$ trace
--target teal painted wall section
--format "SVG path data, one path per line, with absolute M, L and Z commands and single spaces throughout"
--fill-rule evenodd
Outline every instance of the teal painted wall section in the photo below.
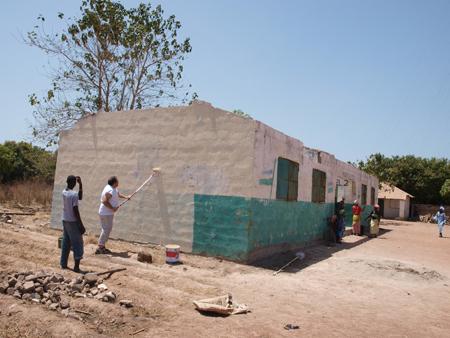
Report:
M 333 214 L 334 210 L 334 204 L 328 203 L 315 203 L 299 201 L 295 202 L 288 202 L 276 200 L 268 200 L 252 199 L 251 204 L 251 225 L 249 237 L 249 251 L 282 244 L 304 245 L 313 241 L 323 239 L 327 226 L 327 218 Z
M 225 257 L 234 260 L 245 261 L 253 251 L 284 244 L 301 246 L 313 241 L 323 239 L 327 226 L 327 218 L 334 213 L 334 204 L 330 203 L 322 204 L 298 201 L 294 202 L 227 196 L 194 195 L 194 220 L 193 253 Z
M 273 179 L 271 178 L 262 178 L 264 179 L 260 179 L 259 182 L 260 185 L 266 185 L 271 186 L 273 183 Z
M 196 194 L 194 197 L 194 223 L 193 246 L 193 252 L 201 254 L 225 257 L 234 260 L 239 260 L 246 261 L 248 253 L 248 248 L 250 217 L 250 207 L 251 201 L 249 198 L 239 197 L 200 195 Z

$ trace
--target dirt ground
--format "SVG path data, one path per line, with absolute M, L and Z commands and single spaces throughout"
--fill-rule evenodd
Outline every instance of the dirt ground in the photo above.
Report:
M 306 259 L 293 265 L 285 272 L 273 277 L 273 268 L 291 259 L 293 253 L 287 253 L 257 266 L 247 266 L 218 259 L 182 254 L 183 264 L 172 266 L 164 264 L 164 253 L 161 248 L 116 241 L 109 243 L 114 255 L 94 256 L 95 236 L 86 236 L 85 258 L 82 262 L 83 269 L 98 272 L 114 268 L 126 267 L 127 271 L 115 273 L 105 284 L 122 298 L 131 299 L 135 306 L 130 309 L 92 299 L 83 298 L 73 299 L 73 307 L 90 313 L 81 321 L 51 311 L 43 305 L 33 305 L 6 295 L 0 295 L 0 337 L 238 337 L 450 337 L 450 234 L 440 240 L 435 224 L 383 221 L 381 235 L 376 239 L 352 236 L 346 237 L 344 243 L 335 247 L 317 246 L 305 250 Z M 13 216 L 13 224 L 0 223 L 0 270 L 36 270 L 61 271 L 58 266 L 59 252 L 57 245 L 58 231 L 49 229 L 49 214 L 44 210 L 30 216 Z M 246 303 L 251 309 L 251 313 L 227 317 L 205 316 L 195 310 L 191 301 L 229 293 L 240 303 Z M 135 257 L 140 250 L 152 252 L 154 264 L 139 263 Z M 284 326 L 289 323 L 300 326 L 297 330 L 285 331 Z M 64 276 L 76 276 L 72 271 L 63 270 Z

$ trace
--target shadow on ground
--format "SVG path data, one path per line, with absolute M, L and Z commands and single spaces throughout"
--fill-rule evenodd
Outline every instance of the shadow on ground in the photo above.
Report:
M 372 240 L 386 239 L 387 238 L 382 236 L 393 230 L 380 228 L 378 238 L 371 238 L 364 236 L 359 237 L 356 241 L 348 242 L 345 241 L 341 243 L 332 243 L 313 246 L 298 250 L 294 250 L 276 254 L 267 258 L 255 262 L 251 264 L 253 266 L 276 271 L 295 258 L 296 258 L 296 252 L 301 251 L 305 252 L 305 258 L 302 260 L 298 259 L 284 269 L 282 273 L 296 273 L 304 268 L 312 265 L 329 258 L 335 253 L 344 250 L 348 250 Z

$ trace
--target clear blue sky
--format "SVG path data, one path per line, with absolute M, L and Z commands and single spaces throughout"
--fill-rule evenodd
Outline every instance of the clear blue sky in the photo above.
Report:
M 379 152 L 389 155 L 412 154 L 429 157 L 433 156 L 450 158 L 450 1 L 376 0 L 308 0 L 274 1 L 254 0 L 160 0 L 167 14 L 174 14 L 182 21 L 184 34 L 192 38 L 193 50 L 185 64 L 185 79 L 192 84 L 201 99 L 228 110 L 241 109 L 257 119 L 301 140 L 310 147 L 316 147 L 335 154 L 343 160 L 365 159 L 370 153 Z M 31 109 L 27 102 L 27 94 L 34 92 L 42 93 L 47 90 L 49 82 L 43 67 L 47 64 L 47 57 L 20 42 L 20 35 L 33 27 L 38 14 L 46 15 L 48 24 L 53 25 L 58 11 L 71 15 L 77 14 L 79 1 L 75 0 L 3 1 L 0 16 L 0 39 L 1 43 L 0 64 L 0 140 L 30 138 L 28 126 L 32 120 Z M 126 5 L 135 5 L 138 1 L 122 1 Z

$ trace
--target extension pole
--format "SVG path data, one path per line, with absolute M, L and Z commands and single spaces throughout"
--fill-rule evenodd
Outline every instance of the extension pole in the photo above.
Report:
M 151 175 L 131 194 L 129 198 L 123 201 L 119 206 L 119 208 L 125 204 L 127 202 L 138 192 L 147 184 L 150 182 L 153 177 L 158 175 L 160 171 L 160 168 L 153 168 L 153 171 Z

